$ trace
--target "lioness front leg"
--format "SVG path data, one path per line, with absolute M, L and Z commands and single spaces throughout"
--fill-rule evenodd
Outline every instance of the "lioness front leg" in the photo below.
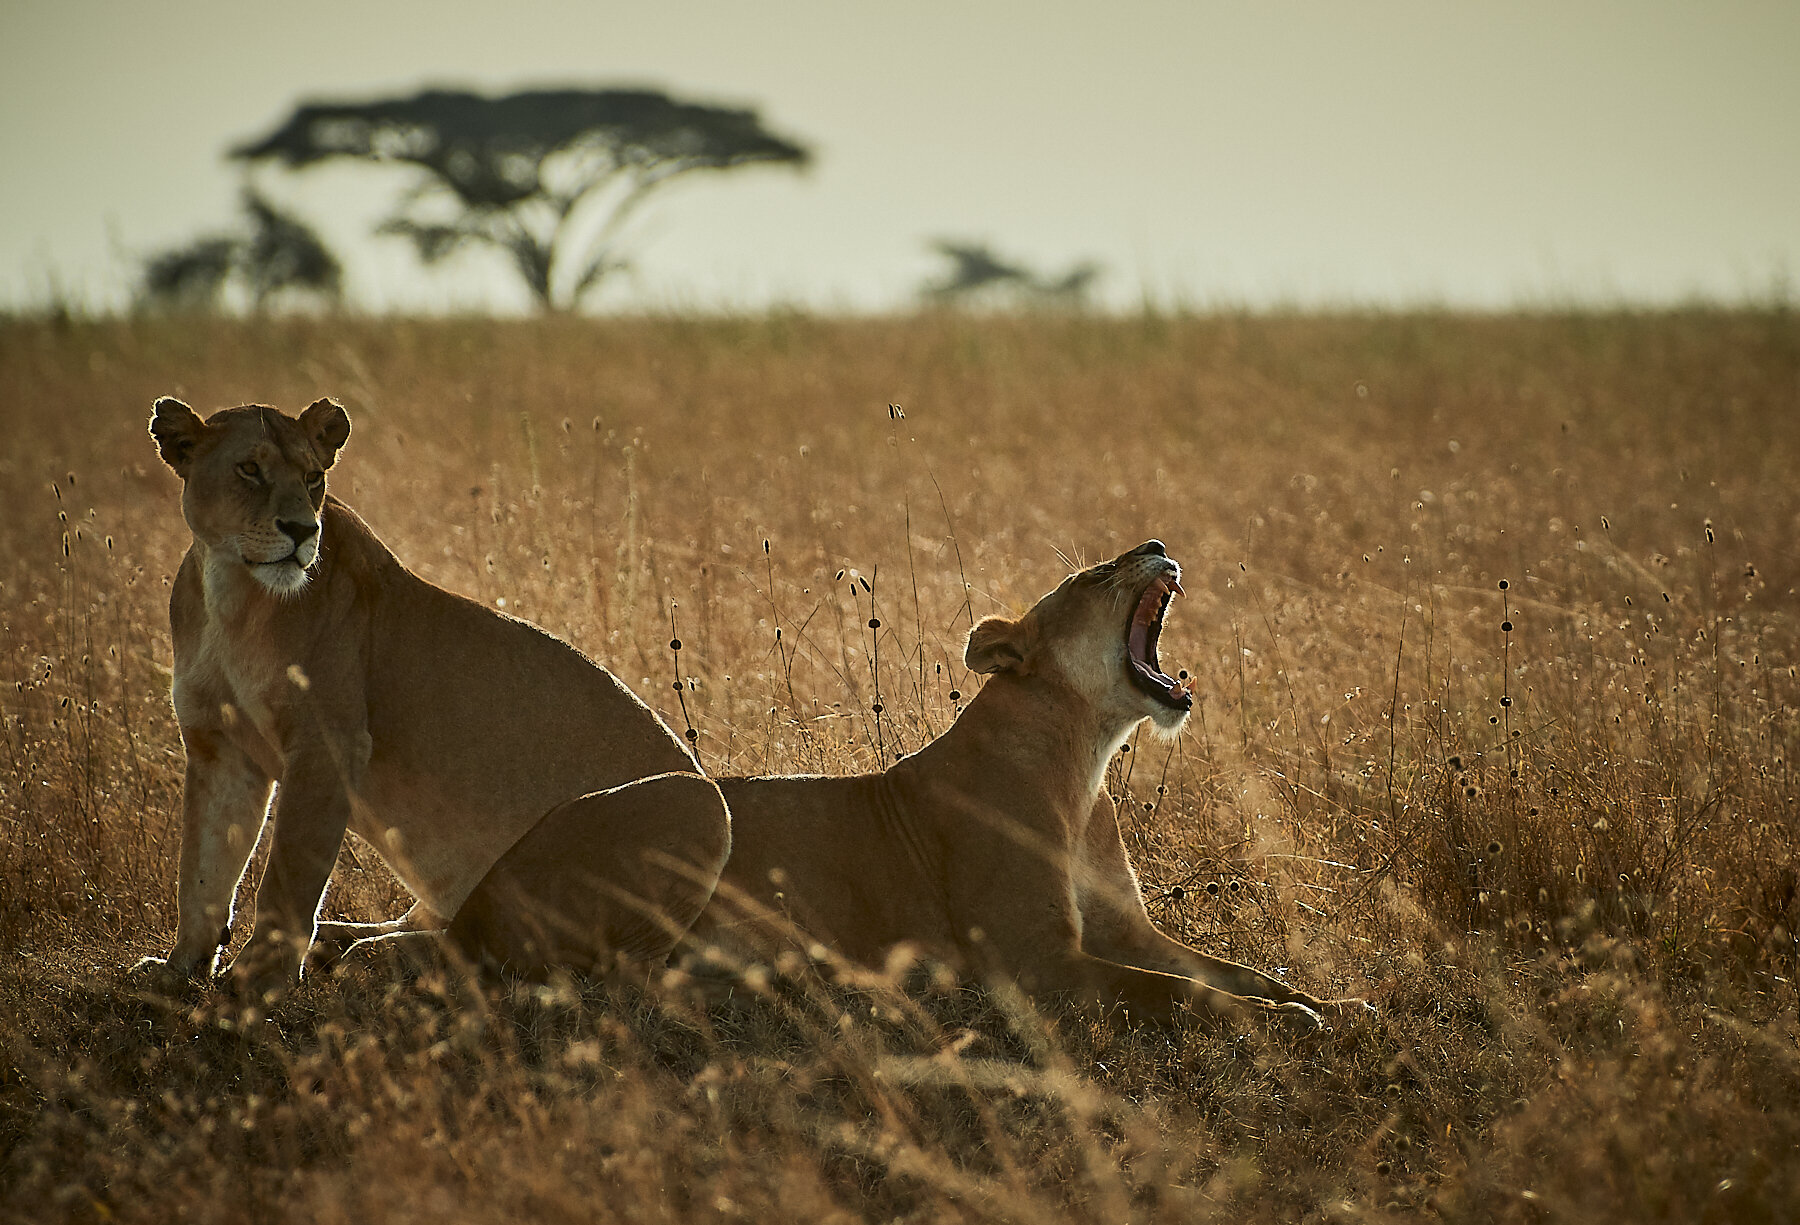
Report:
M 983 933 L 965 949 L 974 959 L 1015 977 L 1029 993 L 1062 995 L 1083 1006 L 1121 1010 L 1133 1021 L 1167 1025 L 1186 1011 L 1205 1019 L 1228 1019 L 1285 1012 L 1315 1028 L 1319 1018 L 1302 1003 L 1280 1004 L 1219 989 L 1197 978 L 1113 961 L 1081 947 L 1084 936 L 1069 885 L 1068 864 L 1046 857 L 1012 858 L 1005 891 L 987 892 L 981 905 L 953 916 L 958 928 Z
M 1158 972 L 1186 977 L 1235 996 L 1263 1000 L 1277 1004 L 1296 1004 L 1317 1011 L 1327 1010 L 1324 1001 L 1251 967 L 1205 954 L 1169 937 L 1152 927 L 1146 914 L 1141 927 L 1124 921 L 1091 933 L 1084 939 L 1084 948 L 1102 958 Z
M 1127 1021 L 1169 1026 L 1179 1017 L 1186 1014 L 1209 1024 L 1231 1023 L 1256 1018 L 1289 1020 L 1310 1031 L 1321 1024 L 1317 1013 L 1299 1002 L 1278 1003 L 1219 990 L 1193 978 L 1115 963 L 1085 952 L 1042 955 L 1029 965 L 1021 967 L 1020 980 L 1036 993 L 1056 992 L 1083 1006 L 1108 1011 L 1118 1009 Z
M 349 821 L 350 803 L 346 770 L 331 753 L 318 749 L 298 751 L 286 761 L 275 805 L 273 837 L 268 863 L 259 889 L 256 922 L 252 937 L 233 969 L 246 977 L 253 993 L 260 993 L 298 979 L 305 954 L 313 941 L 318 909 Z
M 178 929 L 175 943 L 166 959 L 144 958 L 139 969 L 162 967 L 182 977 L 211 975 L 220 949 L 229 939 L 235 894 L 266 819 L 272 779 L 231 742 L 217 732 L 183 728 L 186 757 L 183 802 L 183 823 L 178 882 Z
M 1323 1001 L 1249 966 L 1208 955 L 1162 933 L 1153 924 L 1144 906 L 1141 891 L 1118 829 L 1116 814 L 1110 797 L 1102 791 L 1092 812 L 1082 850 L 1080 899 L 1083 949 L 1105 960 L 1193 979 L 1231 995 L 1302 1007 L 1317 1013 L 1363 1013 L 1371 1010 L 1362 1000 Z
M 1263 1000 L 1277 1004 L 1294 1003 L 1319 1011 L 1324 1007 L 1320 1000 L 1252 967 L 1211 956 L 1171 938 L 1155 928 L 1134 889 L 1131 898 L 1109 905 L 1090 895 L 1084 899 L 1082 948 L 1087 952 L 1108 961 L 1192 979 L 1230 995 Z

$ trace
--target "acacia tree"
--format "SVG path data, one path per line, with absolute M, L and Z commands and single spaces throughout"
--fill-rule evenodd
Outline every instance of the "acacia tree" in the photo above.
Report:
M 542 308 L 571 309 L 609 273 L 626 265 L 617 247 L 623 223 L 649 195 L 678 176 L 758 164 L 803 167 L 812 156 L 806 147 L 765 130 L 755 111 L 678 101 L 657 90 L 530 90 L 492 98 L 464 91 L 429 90 L 410 97 L 359 103 L 302 104 L 275 132 L 234 149 L 232 156 L 251 162 L 274 161 L 296 170 L 338 157 L 408 165 L 421 172 L 378 232 L 407 237 L 428 266 L 467 246 L 492 246 L 506 253 Z
M 1036 272 L 1018 263 L 999 258 L 986 244 L 939 239 L 929 245 L 952 263 L 942 280 L 928 282 L 920 289 L 924 298 L 941 301 L 962 301 L 977 295 L 1001 293 L 1020 303 L 1082 305 L 1092 284 L 1102 269 L 1091 260 L 1075 264 L 1058 277 Z
M 315 231 L 299 218 L 280 209 L 253 190 L 245 190 L 241 202 L 248 225 L 239 232 L 205 235 L 187 244 L 152 255 L 144 264 L 139 298 L 147 305 L 201 310 L 216 309 L 229 283 L 239 282 L 258 310 L 282 295 L 305 295 L 334 304 L 341 297 L 341 264 Z

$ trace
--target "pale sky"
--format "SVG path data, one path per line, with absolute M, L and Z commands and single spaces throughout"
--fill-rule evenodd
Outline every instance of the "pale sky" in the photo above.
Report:
M 635 233 L 636 275 L 605 290 L 602 306 L 755 307 L 783 301 L 829 310 L 902 308 L 939 265 L 924 245 L 935 236 L 977 239 L 1050 271 L 1089 257 L 1107 266 L 1100 295 L 1108 304 L 1509 306 L 1763 300 L 1800 268 L 1800 3 L 1458 3 L 862 3 L 857 0 L 433 3 L 0 0 L 0 307 L 43 302 L 53 277 L 76 304 L 101 309 L 125 302 L 136 257 L 232 222 L 241 177 L 224 148 L 274 127 L 302 98 L 368 99 L 442 84 L 497 91 L 547 84 L 654 84 L 681 97 L 759 107 L 769 127 L 812 144 L 819 160 L 806 175 L 759 169 L 687 180 L 646 210 Z M 267 193 L 311 219 L 343 256 L 353 301 L 377 309 L 520 308 L 525 296 L 497 257 L 467 256 L 446 271 L 421 272 L 403 245 L 366 234 L 408 180 L 405 170 L 356 166 L 258 176 Z

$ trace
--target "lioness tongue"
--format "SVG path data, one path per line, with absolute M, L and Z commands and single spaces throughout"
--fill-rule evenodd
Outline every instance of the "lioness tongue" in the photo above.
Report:
M 1145 622 L 1134 618 L 1129 630 L 1128 639 L 1128 649 L 1132 662 L 1147 671 L 1149 670 L 1147 664 L 1148 626 Z
M 1134 667 L 1166 689 L 1174 690 L 1176 682 L 1151 665 L 1149 654 L 1149 632 L 1162 608 L 1162 599 L 1166 589 L 1159 581 L 1148 588 L 1134 613 L 1128 634 L 1128 652 Z

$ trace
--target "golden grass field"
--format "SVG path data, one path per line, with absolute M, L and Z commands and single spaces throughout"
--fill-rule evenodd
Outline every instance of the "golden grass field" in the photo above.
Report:
M 1800 1037 L 1795 753 L 1800 753 L 1800 318 L 1779 312 L 1640 315 L 892 319 L 0 322 L 0 1219 L 108 1221 L 1325 1221 L 1780 1221 L 1800 1218 Z M 1174 935 L 1328 994 L 1367 994 L 1380 1016 L 1318 1037 L 1183 1027 L 1168 1035 L 1043 1016 L 1006 988 L 845 980 L 790 964 L 748 978 L 723 1002 L 578 984 L 500 990 L 433 973 L 416 982 L 315 976 L 266 1014 L 223 993 L 149 994 L 123 968 L 172 939 L 181 749 L 168 698 L 167 588 L 186 543 L 174 480 L 144 432 L 152 398 L 168 392 L 208 409 L 339 397 L 355 426 L 331 485 L 419 573 L 565 635 L 636 688 L 720 772 L 865 770 L 941 732 L 977 681 L 960 664 L 970 618 L 1025 607 L 1066 572 L 1157 535 L 1187 570 L 1161 655 L 1200 677 L 1198 712 L 1176 743 L 1139 737 L 1111 774 L 1153 917 Z M 406 903 L 366 845 L 344 851 L 326 911 L 380 919 Z

